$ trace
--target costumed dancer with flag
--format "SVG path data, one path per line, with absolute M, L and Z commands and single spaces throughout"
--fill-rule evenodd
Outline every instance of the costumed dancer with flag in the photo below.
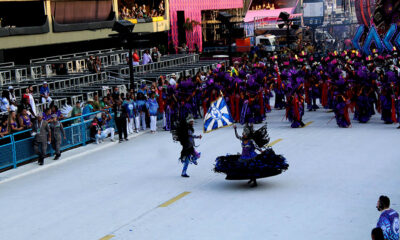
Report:
M 194 135 L 194 130 L 193 126 L 194 122 L 193 116 L 189 115 L 186 121 L 182 120 L 179 123 L 171 132 L 173 136 L 173 141 L 178 141 L 182 144 L 182 149 L 181 154 L 179 160 L 183 163 L 183 167 L 181 175 L 183 177 L 188 178 L 187 171 L 188 167 L 190 163 L 197 165 L 197 161 L 200 157 L 200 153 L 195 150 L 195 145 L 194 138 L 200 139 L 203 137 L 200 135 Z
M 221 156 L 216 159 L 214 171 L 220 173 L 226 173 L 227 175 L 226 179 L 231 180 L 237 180 L 250 179 L 249 184 L 251 183 L 253 188 L 258 185 L 256 179 L 265 177 L 277 175 L 288 168 L 289 165 L 286 162 L 284 157 L 275 154 L 271 148 L 264 149 L 264 147 L 269 141 L 266 125 L 255 132 L 253 130 L 247 123 L 243 134 L 240 138 L 236 130 L 236 124 L 234 126 L 236 137 L 242 141 L 242 155 L 233 155 Z M 224 127 L 232 125 L 233 120 L 223 96 L 216 101 L 212 103 L 205 117 L 204 124 L 204 132 L 209 132 Z M 258 155 L 255 151 L 257 149 L 262 153 Z

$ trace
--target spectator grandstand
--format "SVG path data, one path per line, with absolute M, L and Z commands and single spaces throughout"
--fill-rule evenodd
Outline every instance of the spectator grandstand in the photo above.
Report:
M 127 63 L 128 50 L 122 49 L 105 49 L 101 50 L 62 55 L 31 60 L 29 65 L 17 65 L 13 63 L 5 63 L 0 65 L 0 91 L 4 94 L 4 98 L 7 103 L 7 111 L 1 112 L 0 135 L 0 169 L 13 167 L 36 158 L 32 145 L 34 138 L 31 134 L 32 130 L 29 128 L 39 115 L 46 120 L 52 121 L 50 116 L 57 115 L 57 119 L 62 120 L 66 137 L 61 143 L 61 150 L 83 145 L 93 140 L 90 133 L 91 120 L 104 111 L 110 112 L 114 103 L 114 89 L 118 89 L 118 95 L 129 97 L 138 92 L 140 87 L 146 86 L 150 89 L 151 84 L 155 83 L 161 76 L 165 79 L 170 79 L 173 74 L 178 78 L 192 76 L 199 72 L 205 72 L 227 61 L 223 60 L 212 60 L 206 61 L 200 60 L 198 54 L 178 54 L 161 56 L 158 62 L 152 62 L 145 65 L 141 64 L 133 68 L 135 80 L 133 87 L 129 79 L 129 67 Z M 46 82 L 52 102 L 42 102 L 40 92 Z M 139 49 L 140 64 L 144 51 L 153 49 Z M 10 91 L 15 97 L 15 102 L 10 101 Z M 82 110 L 73 110 L 73 106 L 80 106 Z M 53 149 L 49 147 L 47 153 L 54 154 Z M 114 121 L 108 123 L 116 129 Z

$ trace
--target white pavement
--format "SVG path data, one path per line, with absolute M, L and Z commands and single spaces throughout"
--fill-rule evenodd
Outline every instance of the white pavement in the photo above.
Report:
M 390 196 L 394 210 L 400 211 L 400 154 L 398 144 L 400 131 L 393 125 L 384 125 L 376 115 L 368 124 L 354 123 L 351 129 L 339 129 L 334 121 L 327 123 L 334 114 L 319 110 L 305 115 L 304 122 L 314 121 L 304 129 L 291 129 L 289 122 L 281 121 L 284 111 L 274 111 L 268 115 L 268 123 L 271 140 L 283 139 L 272 147 L 276 152 L 285 156 L 290 164 L 289 170 L 278 176 L 259 180 L 258 188 L 249 188 L 244 181 L 226 181 L 223 175 L 212 172 L 215 158 L 220 155 L 240 152 L 240 142 L 235 138 L 233 128 L 224 128 L 205 135 L 197 144 L 202 155 L 198 166 L 189 166 L 189 179 L 180 178 L 181 165 L 178 161 L 181 145 L 173 142 L 170 132 L 159 131 L 155 134 L 144 134 L 125 143 L 84 147 L 64 153 L 60 162 L 42 169 L 34 163 L 20 170 L 0 173 L 0 211 L 2 215 L 0 222 L 0 239 L 29 240 L 114 239 L 171 239 L 175 240 L 186 239 L 273 239 L 285 240 L 297 239 L 340 240 L 370 239 L 370 233 L 380 215 L 375 206 L 379 195 L 384 194 Z M 191 192 L 163 208 L 158 206 L 185 192 Z M 196 133 L 201 132 L 201 120 L 196 120 Z M 84 154 L 87 150 L 95 148 L 99 150 Z

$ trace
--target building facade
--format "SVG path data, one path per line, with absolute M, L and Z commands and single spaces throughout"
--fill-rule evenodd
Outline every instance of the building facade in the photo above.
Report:
M 179 33 L 184 34 L 179 29 L 182 21 L 178 21 L 178 14 L 184 15 L 184 19 L 188 19 L 196 21 L 201 23 L 202 17 L 202 11 L 207 10 L 219 10 L 228 9 L 243 8 L 243 0 L 195 0 L 197 1 L 189 0 L 170 0 L 169 3 L 171 27 L 170 33 L 171 41 L 174 46 L 179 46 Z M 193 31 L 186 31 L 186 42 L 189 48 L 190 49 L 194 49 L 194 44 L 198 44 L 197 45 L 201 51 L 202 47 L 202 29 L 201 24 L 193 27 Z

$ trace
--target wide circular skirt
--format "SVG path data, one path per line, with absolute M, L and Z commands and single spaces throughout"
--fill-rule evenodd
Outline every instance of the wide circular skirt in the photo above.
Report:
M 275 152 L 270 148 L 269 148 L 263 152 L 252 159 L 242 160 L 240 155 L 235 155 L 219 156 L 216 160 L 214 171 L 220 173 L 224 173 L 227 175 L 226 180 L 241 180 L 259 178 L 263 178 L 278 175 L 287 170 L 289 166 L 286 162 L 286 160 L 283 156 L 275 154 Z

